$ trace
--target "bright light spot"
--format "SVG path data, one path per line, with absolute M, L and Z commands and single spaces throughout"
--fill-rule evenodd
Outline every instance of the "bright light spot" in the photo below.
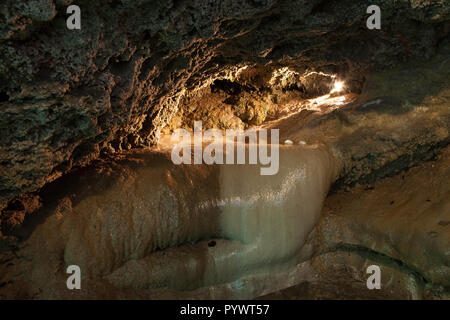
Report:
M 326 95 L 311 99 L 308 100 L 308 107 L 312 110 L 319 110 L 323 107 L 328 106 L 337 106 L 344 105 L 346 102 L 346 96 L 341 96 L 333 97 L 332 98 L 331 93 Z
M 337 93 L 341 92 L 344 88 L 344 82 L 340 81 L 335 81 L 334 84 L 333 88 L 330 93 L 334 93 L 338 92 Z
M 334 84 L 334 86 L 330 93 L 334 93 L 338 92 L 336 93 L 342 92 L 345 86 L 343 81 L 335 81 Z

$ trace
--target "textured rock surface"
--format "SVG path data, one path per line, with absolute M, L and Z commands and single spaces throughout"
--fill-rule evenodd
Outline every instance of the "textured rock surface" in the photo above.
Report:
M 352 299 L 398 299 L 432 299 L 436 298 L 449 299 L 450 261 L 450 186 L 448 182 L 450 175 L 450 148 L 446 148 L 445 152 L 435 160 L 414 168 L 396 177 L 383 179 L 373 184 L 359 186 L 347 192 L 341 191 L 328 197 L 323 210 L 321 219 L 315 230 L 310 236 L 310 243 L 313 248 L 311 263 L 320 274 L 317 278 L 303 280 L 301 284 L 267 296 L 272 299 L 309 299 L 313 298 Z M 366 287 L 366 267 L 373 264 L 379 265 L 381 269 L 382 289 L 370 292 Z
M 396 174 L 408 167 L 433 158 L 441 148 L 450 142 L 450 44 L 440 47 L 439 52 L 428 62 L 400 64 L 387 71 L 373 72 L 368 76 L 362 93 L 352 102 L 337 109 L 333 106 L 323 112 L 313 113 L 301 109 L 289 118 L 274 122 L 271 127 L 280 128 L 280 141 L 287 139 L 312 143 L 319 141 L 326 141 L 332 144 L 341 155 L 344 166 L 338 186 L 355 183 L 370 183 L 381 177 Z
M 427 298 L 433 299 L 432 295 L 425 296 L 422 283 L 416 279 L 410 274 L 402 272 L 397 269 L 390 266 L 382 265 L 380 269 L 382 273 L 381 280 L 381 290 L 368 290 L 366 283 L 368 275 L 366 271 L 368 266 L 373 265 L 380 265 L 378 261 L 374 261 L 369 257 L 364 257 L 352 252 L 330 252 L 313 258 L 307 262 L 310 268 L 305 268 L 306 276 L 300 279 L 299 284 L 258 298 L 258 299 L 279 300 L 315 300 L 319 299 L 348 300 L 350 299 L 355 300 L 367 299 L 371 300 L 396 299 L 409 300 Z
M 349 193 L 341 192 L 328 198 L 323 214 L 323 221 L 318 227 L 321 231 L 323 236 L 321 245 L 328 247 L 344 247 L 348 245 L 347 249 L 357 251 L 358 246 L 380 253 L 403 262 L 403 267 L 419 275 L 429 283 L 438 285 L 448 290 L 450 286 L 450 186 L 447 181 L 450 174 L 450 150 L 448 147 L 445 153 L 436 160 L 422 165 L 396 177 L 383 180 L 368 186 L 360 186 Z M 352 234 L 346 234 L 350 229 Z
M 344 1 L 326 0 L 194 1 L 140 1 L 114 0 L 78 1 L 82 11 L 82 30 L 66 30 L 66 7 L 73 1 L 35 0 L 27 2 L 8 0 L 0 3 L 0 208 L 16 195 L 36 190 L 76 165 L 82 165 L 102 154 L 156 142 L 161 129 L 177 110 L 179 100 L 183 94 L 213 79 L 232 76 L 239 66 L 257 64 L 271 67 L 288 66 L 300 72 L 312 69 L 328 71 L 359 82 L 364 79 L 365 72 L 375 68 L 388 67 L 411 56 L 425 58 L 432 56 L 449 31 L 449 6 L 447 1 Z M 379 3 L 383 11 L 383 27 L 381 31 L 370 31 L 365 28 L 366 7 L 373 3 Z

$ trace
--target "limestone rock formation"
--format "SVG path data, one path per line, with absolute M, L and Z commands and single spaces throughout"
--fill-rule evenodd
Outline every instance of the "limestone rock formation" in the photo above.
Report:
M 448 0 L 227 0 L 219 1 L 163 0 L 31 0 L 27 1 L 3 0 L 0 9 L 0 298 L 252 298 L 263 295 L 267 298 L 371 298 L 375 295 L 353 296 L 362 286 L 364 268 L 370 263 L 381 263 L 389 276 L 384 284 L 390 291 L 381 298 L 449 298 L 449 199 L 448 180 L 450 112 L 450 4 Z M 306 229 L 296 241 L 274 242 L 282 247 L 276 268 L 259 268 L 262 247 L 255 246 L 259 259 L 215 270 L 209 253 L 224 245 L 238 256 L 257 241 L 247 243 L 239 224 L 225 223 L 231 234 L 222 235 L 216 218 L 234 203 L 229 199 L 211 209 L 209 222 L 194 213 L 199 204 L 207 207 L 225 191 L 245 202 L 219 182 L 223 172 L 214 168 L 171 169 L 152 175 L 146 171 L 161 164 L 160 153 L 166 153 L 166 140 L 176 128 L 192 128 L 194 120 L 202 120 L 204 128 L 233 129 L 263 128 L 280 130 L 280 141 L 291 141 L 282 147 L 288 151 L 289 168 L 301 167 L 308 172 L 311 185 L 320 184 L 320 201 L 304 215 Z M 331 180 L 311 173 L 314 161 L 302 163 L 301 151 L 294 162 L 297 150 L 314 153 L 324 152 L 333 159 Z M 88 269 L 84 290 L 77 293 L 66 291 L 64 266 L 75 261 Z M 141 271 L 184 255 L 187 263 L 175 263 L 144 284 Z M 380 31 L 366 28 L 367 7 L 373 3 L 382 7 L 382 23 Z M 81 30 L 68 30 L 66 8 L 73 3 L 81 8 Z M 249 185 L 248 172 L 236 171 L 227 185 Z M 261 219 L 261 225 L 287 224 L 288 220 Z M 183 279 L 166 276 L 171 271 L 190 274 Z M 304 187 L 296 189 L 298 199 L 306 195 Z M 180 215 L 165 214 L 146 216 L 153 212 L 176 212 Z M 262 195 L 256 191 L 247 193 L 266 201 Z M 341 286 L 343 295 L 329 295 Z M 323 196 L 332 185 L 321 212 Z M 289 172 L 282 168 L 283 179 L 289 180 Z M 272 185 L 274 195 L 283 183 Z M 332 280 L 337 275 L 347 283 Z M 47 245 L 53 249 L 41 255 Z M 269 240 L 261 237 L 265 247 Z

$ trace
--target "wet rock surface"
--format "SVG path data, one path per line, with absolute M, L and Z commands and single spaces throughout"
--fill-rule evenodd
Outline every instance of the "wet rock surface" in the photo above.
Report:
M 47 192 L 47 205 L 33 215 L 13 234 L 21 240 L 13 250 L 20 258 L 6 261 L 3 280 L 11 294 L 23 285 L 29 286 L 27 294 L 47 298 L 57 295 L 66 296 L 67 292 L 59 291 L 59 283 L 64 276 L 64 265 L 78 265 L 83 271 L 83 280 L 104 282 L 114 287 L 115 292 L 134 289 L 148 295 L 154 295 L 156 290 L 161 288 L 177 292 L 211 287 L 236 281 L 242 277 L 251 276 L 259 270 L 268 270 L 281 263 L 293 259 L 317 221 L 328 188 L 338 171 L 331 153 L 323 148 L 297 147 L 280 149 L 280 173 L 272 176 L 260 176 L 258 167 L 248 165 L 200 166 L 175 166 L 167 155 L 148 152 L 141 152 L 108 166 L 92 169 L 67 177 Z M 89 286 L 84 294 L 94 297 L 105 293 Z M 27 262 L 31 262 L 34 266 L 31 270 Z M 217 245 L 210 246 L 212 238 Z M 275 211 L 278 219 L 273 220 Z M 5 256 L 11 253 L 5 250 Z
M 395 177 L 383 179 L 369 185 L 361 185 L 348 191 L 341 191 L 328 197 L 325 203 L 320 222 L 310 236 L 312 254 L 311 263 L 317 276 L 306 279 L 296 286 L 265 296 L 268 299 L 432 299 L 449 299 L 450 259 L 449 253 L 450 243 L 450 200 L 450 188 L 447 181 L 450 174 L 450 149 L 448 147 L 444 153 L 435 160 L 421 165 Z M 368 290 L 366 284 L 367 277 L 366 268 L 370 265 L 380 265 L 382 285 L 380 290 Z
M 211 216 L 189 215 L 200 222 L 191 221 L 182 215 L 185 223 L 177 224 L 176 219 L 167 219 L 168 215 L 155 216 L 146 229 L 162 224 L 167 232 L 139 232 L 146 214 L 135 221 L 136 209 L 130 215 L 122 207 L 132 205 L 126 201 L 121 205 L 99 206 L 96 214 L 84 214 L 85 210 L 92 210 L 94 201 L 102 201 L 102 192 L 111 192 L 111 186 L 123 185 L 124 190 L 135 190 L 127 197 L 139 197 L 140 191 L 121 181 L 136 181 L 129 171 L 112 170 L 110 178 L 97 185 L 98 190 L 93 190 L 81 181 L 101 181 L 90 174 L 81 180 L 79 189 L 71 188 L 77 196 L 66 199 L 62 190 L 57 205 L 46 209 L 51 213 L 28 222 L 18 234 L 26 240 L 13 250 L 3 250 L 0 255 L 1 263 L 0 294 L 1 298 L 87 298 L 218 299 L 234 298 L 295 299 L 448 299 L 449 259 L 449 179 L 450 148 L 446 149 L 438 158 L 394 177 L 386 178 L 369 185 L 361 185 L 347 191 L 343 190 L 327 196 L 320 219 L 294 261 L 279 264 L 269 272 L 262 270 L 251 272 L 234 281 L 210 286 L 192 285 L 201 278 L 204 270 L 200 268 L 198 279 L 187 280 L 195 261 L 204 261 L 209 252 L 223 249 L 230 240 L 215 238 L 213 247 L 210 240 L 195 241 L 194 235 L 212 235 L 218 220 Z M 64 266 L 73 258 L 89 263 L 95 261 L 94 265 L 84 265 L 90 272 L 84 276 L 82 290 L 74 292 L 65 287 L 66 275 Z M 148 286 L 143 281 L 143 276 L 161 264 L 163 268 L 156 275 L 161 276 L 163 270 L 168 273 L 173 285 L 177 279 L 192 290 L 176 290 L 156 285 Z M 177 181 L 192 180 L 193 184 L 209 185 L 208 180 L 217 181 L 218 175 L 210 170 L 199 170 L 183 178 L 183 169 L 172 172 Z M 381 271 L 381 290 L 368 290 L 366 284 L 368 276 L 366 270 L 369 265 L 378 265 Z M 85 233 L 75 229 L 69 220 L 76 220 Z M 203 195 L 219 193 L 209 187 L 204 188 Z M 184 267 L 179 257 L 185 257 L 191 262 Z M 194 201 L 191 197 L 178 195 L 180 203 L 187 199 Z M 153 156 L 152 164 L 156 169 L 159 156 Z M 164 250 L 156 249 L 151 245 L 165 247 L 175 245 Z M 149 158 L 137 154 L 134 161 Z M 181 247 L 169 241 L 180 241 L 184 243 Z M 68 239 L 76 240 L 78 245 L 70 245 Z M 110 223 L 118 219 L 124 220 L 123 224 Z M 170 192 L 163 192 L 165 199 L 170 199 Z M 152 199 L 143 201 L 155 201 L 159 197 L 156 193 Z M 111 266 L 107 261 L 113 262 L 115 270 L 111 273 Z M 92 198 L 87 207 L 85 197 Z M 94 248 L 102 248 L 92 256 Z M 109 231 L 117 236 L 108 238 Z M 125 264 L 119 262 L 125 258 L 129 261 Z M 142 163 L 131 166 L 142 167 Z M 174 204 L 173 199 L 165 202 Z M 142 244 L 149 240 L 147 247 Z

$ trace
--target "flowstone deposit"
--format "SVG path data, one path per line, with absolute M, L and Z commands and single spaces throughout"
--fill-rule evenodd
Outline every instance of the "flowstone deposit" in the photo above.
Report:
M 33 271 L 26 276 L 26 262 L 22 281 L 33 283 L 32 291 L 41 290 L 42 297 L 50 297 L 54 292 L 54 284 L 42 275 L 53 269 L 59 282 L 64 274 L 63 265 L 78 265 L 83 271 L 83 277 L 94 280 L 102 279 L 118 288 L 151 289 L 163 288 L 185 290 L 225 283 L 259 272 L 267 273 L 281 263 L 296 263 L 299 251 L 318 219 L 327 190 L 337 175 L 339 162 L 324 147 L 281 148 L 280 172 L 274 176 L 260 176 L 258 167 L 250 165 L 198 166 L 175 166 L 167 156 L 139 153 L 109 168 L 87 171 L 84 178 L 77 181 L 73 179 L 53 188 L 66 188 L 72 184 L 69 198 L 58 197 L 37 215 L 47 217 L 32 233 L 19 251 L 23 259 L 35 261 Z M 215 239 L 216 243 L 212 248 L 203 239 Z M 24 261 L 19 260 L 12 271 L 17 272 Z M 47 249 L 45 254 L 35 255 L 43 245 Z M 47 237 L 50 231 L 55 235 L 51 238 Z

